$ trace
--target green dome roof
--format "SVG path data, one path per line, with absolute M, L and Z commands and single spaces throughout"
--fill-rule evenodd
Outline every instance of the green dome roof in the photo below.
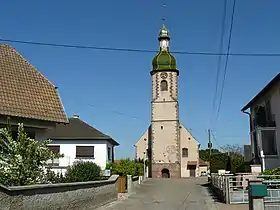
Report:
M 175 57 L 173 57 L 169 51 L 169 39 L 170 41 L 169 33 L 168 29 L 167 29 L 164 24 L 160 30 L 158 38 L 160 42 L 165 42 L 165 47 L 160 49 L 159 53 L 155 56 L 152 62 L 153 71 L 158 70 L 177 70 L 176 65 L 176 61 Z
M 172 70 L 177 70 L 176 64 L 176 60 L 171 54 L 169 51 L 169 39 L 170 41 L 169 33 L 168 29 L 163 25 L 159 32 L 158 40 L 165 43 L 161 43 L 165 45 L 165 47 L 160 49 L 159 53 L 154 57 L 152 65 L 153 65 L 153 67 L 152 71 Z
M 168 30 L 165 26 L 164 23 L 162 27 L 160 30 L 159 34 L 159 38 L 165 38 L 170 39 L 169 35 L 169 31 Z
M 153 69 L 151 70 L 176 70 L 176 59 L 167 51 L 160 51 L 154 58 L 152 62 Z

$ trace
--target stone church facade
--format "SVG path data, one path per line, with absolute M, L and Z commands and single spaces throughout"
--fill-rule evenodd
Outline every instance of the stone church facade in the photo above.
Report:
M 169 40 L 170 42 L 169 32 L 164 25 L 160 31 L 158 39 L 160 44 L 160 49 L 158 53 L 154 58 L 152 64 L 152 69 L 150 73 L 152 78 L 152 98 L 151 123 L 148 129 L 136 144 L 136 158 L 146 159 L 150 161 L 149 176 L 157 178 L 163 177 L 180 178 L 182 177 L 197 176 L 199 172 L 199 147 L 200 145 L 188 130 L 183 125 L 179 120 L 178 86 L 178 82 L 179 70 L 177 69 L 176 60 L 171 54 L 169 50 Z

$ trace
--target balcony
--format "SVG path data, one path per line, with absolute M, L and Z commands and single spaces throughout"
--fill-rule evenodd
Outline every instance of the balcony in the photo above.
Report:
M 47 166 L 59 166 L 59 159 L 51 159 L 47 161 Z

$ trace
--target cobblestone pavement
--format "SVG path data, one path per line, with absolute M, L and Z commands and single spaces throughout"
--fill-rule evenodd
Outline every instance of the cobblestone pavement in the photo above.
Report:
M 114 203 L 104 207 L 97 209 L 100 210 L 165 210 L 208 210 L 233 210 L 237 209 L 246 210 L 249 208 L 240 208 L 240 206 L 231 206 L 215 202 L 209 194 L 206 187 L 201 186 L 206 183 L 206 179 L 199 178 L 195 179 L 150 179 L 145 181 L 141 186 L 136 188 L 134 194 L 130 195 L 128 199 L 122 201 L 118 201 Z

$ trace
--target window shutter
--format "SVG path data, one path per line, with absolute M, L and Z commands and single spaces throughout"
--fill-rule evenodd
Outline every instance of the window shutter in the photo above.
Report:
M 49 150 L 50 149 L 53 153 L 57 154 L 60 153 L 60 146 L 59 145 L 57 146 L 47 146 Z
M 94 146 L 76 146 L 76 157 L 79 158 L 94 158 Z

